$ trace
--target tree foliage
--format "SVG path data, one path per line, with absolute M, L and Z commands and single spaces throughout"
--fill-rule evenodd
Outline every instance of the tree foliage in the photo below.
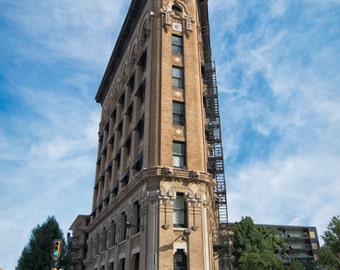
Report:
M 38 225 L 32 230 L 30 239 L 28 244 L 24 248 L 16 266 L 16 270 L 50 270 L 51 252 L 52 244 L 54 239 L 62 239 L 62 254 L 66 254 L 66 244 L 63 235 L 62 231 L 59 226 L 59 225 L 54 216 L 49 216 L 45 222 L 41 225 Z M 61 265 L 65 266 L 65 269 L 68 269 L 68 264 L 69 260 L 67 256 L 60 259 Z
M 306 268 L 301 262 L 295 259 L 293 260 L 292 261 L 288 267 L 287 270 L 305 270 Z
M 275 269 L 279 270 L 284 269 L 283 265 L 279 259 L 279 255 L 284 255 L 286 244 L 282 239 L 278 237 L 278 232 L 274 230 L 270 230 L 263 226 L 255 225 L 250 217 L 245 217 L 233 226 L 233 236 L 232 234 L 233 247 L 232 254 L 235 259 L 235 265 L 238 270 L 244 270 L 248 269 L 257 270 L 271 270 Z
M 333 217 L 327 228 L 327 230 L 322 237 L 324 241 L 324 245 L 319 249 L 318 254 L 318 265 L 325 267 L 329 270 L 336 270 L 340 269 L 340 216 L 336 217 Z

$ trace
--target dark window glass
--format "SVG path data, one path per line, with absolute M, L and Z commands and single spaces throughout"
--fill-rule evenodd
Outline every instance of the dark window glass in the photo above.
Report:
M 140 256 L 138 252 L 137 254 L 133 255 L 135 256 L 134 267 L 135 270 L 139 270 L 140 269 L 139 264 L 140 260 Z
M 123 259 L 120 259 L 119 264 L 119 270 L 125 270 L 125 258 L 121 258 Z
M 137 131 L 138 131 L 139 136 L 138 137 L 139 141 L 140 140 L 144 137 L 144 116 L 142 116 L 142 117 L 139 121 L 135 129 Z
M 185 254 L 183 249 L 178 249 L 174 255 L 174 270 L 187 270 L 187 258 L 186 254 Z
M 186 203 L 184 195 L 184 193 L 177 193 L 176 195 L 176 199 L 174 200 L 173 209 L 173 223 L 174 227 L 186 227 L 187 225 L 187 218 Z
M 133 113 L 133 101 L 128 108 L 125 114 L 126 115 L 127 115 L 129 121 L 133 120 L 132 119 Z
M 179 67 L 173 67 L 172 70 L 172 86 L 176 88 L 182 88 L 184 87 L 183 78 L 183 69 Z
M 184 103 L 180 102 L 173 102 L 173 125 L 185 126 L 185 116 Z
M 183 40 L 182 36 L 173 35 L 172 38 L 172 53 L 175 54 L 183 54 Z
M 173 142 L 173 166 L 176 167 L 182 167 L 186 166 L 186 146 L 184 142 Z
M 136 170 L 136 172 L 140 171 L 143 167 L 143 151 L 142 153 L 138 155 L 134 163 L 131 168 L 135 170 Z
M 145 51 L 140 58 L 137 64 L 141 67 L 141 72 L 143 73 L 145 71 L 147 62 L 147 55 L 146 51 Z
M 130 155 L 131 151 L 131 135 L 129 135 L 126 141 L 124 146 L 126 147 L 126 154 L 127 156 Z

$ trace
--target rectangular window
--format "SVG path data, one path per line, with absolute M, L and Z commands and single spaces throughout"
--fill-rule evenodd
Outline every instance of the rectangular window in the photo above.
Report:
M 114 159 L 117 163 L 117 168 L 120 168 L 121 160 L 121 150 L 120 148 Z
M 173 125 L 175 125 L 184 126 L 185 120 L 185 114 L 184 103 L 180 102 L 175 102 L 174 100 L 173 105 Z
M 172 35 L 172 53 L 175 54 L 181 54 L 182 56 L 183 52 L 183 38 L 182 36 Z
M 134 255 L 134 270 L 139 270 L 140 269 L 139 264 L 140 260 L 140 256 L 138 252 L 137 254 Z
M 141 152 L 137 157 L 133 164 L 131 168 L 135 170 L 136 172 L 140 171 L 143 167 L 143 152 Z
M 131 121 L 133 116 L 133 102 L 132 102 L 126 111 L 125 115 L 127 116 L 129 121 Z
M 172 67 L 172 86 L 176 88 L 184 88 L 184 84 L 183 79 L 184 78 L 183 73 L 183 68 L 177 67 Z
M 112 222 L 111 229 L 111 246 L 112 246 L 116 245 L 116 223 Z
M 182 167 L 186 166 L 186 144 L 183 142 L 173 142 L 173 166 L 182 168 Z
M 146 82 L 144 79 L 143 81 L 139 86 L 135 94 L 135 96 L 137 96 L 140 100 L 140 104 L 143 104 L 144 103 L 145 95 L 145 88 Z
M 130 78 L 128 82 L 128 88 L 129 88 L 131 92 L 133 92 L 135 83 L 135 78 L 134 73 Z
M 187 218 L 186 203 L 184 195 L 184 193 L 176 193 L 176 197 L 174 201 L 173 208 L 173 223 L 174 227 L 186 227 L 187 225 Z
M 127 236 L 127 225 L 126 227 L 127 219 L 127 215 L 123 212 L 121 215 L 122 228 L 121 241 L 125 240 Z
M 141 71 L 142 73 L 146 70 L 147 60 L 147 55 L 146 51 L 144 51 L 137 64 L 137 65 L 141 67 Z
M 121 103 L 122 108 L 124 108 L 125 100 L 125 94 L 122 94 L 118 102 L 119 102 L 120 105 Z
M 131 134 L 130 134 L 127 139 L 124 145 L 126 149 L 126 155 L 129 156 L 131 152 Z
M 125 270 L 125 258 L 123 258 L 119 260 L 119 270 Z
M 133 205 L 133 212 L 134 218 L 133 216 L 133 221 L 135 225 L 135 228 L 134 233 L 136 233 L 140 232 L 141 224 L 141 207 L 138 201 L 136 201 Z
M 135 128 L 135 130 L 138 132 L 139 136 L 138 134 L 138 139 L 141 140 L 144 136 L 144 114 L 140 119 Z

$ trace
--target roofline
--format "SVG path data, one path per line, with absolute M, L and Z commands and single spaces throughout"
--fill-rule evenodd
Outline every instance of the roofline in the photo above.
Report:
M 122 59 L 122 56 L 126 49 L 128 45 L 134 30 L 141 15 L 143 9 L 146 3 L 146 0 L 132 0 L 128 11 L 119 35 L 107 66 L 105 71 L 101 82 L 95 97 L 96 102 L 102 104 L 107 94 L 110 85 L 112 81 L 120 63 Z

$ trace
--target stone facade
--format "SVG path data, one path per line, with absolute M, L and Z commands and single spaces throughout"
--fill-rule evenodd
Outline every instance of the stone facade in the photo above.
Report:
M 217 268 L 218 263 L 213 250 L 213 232 L 218 226 L 218 217 L 214 189 L 215 181 L 207 171 L 208 147 L 205 137 L 205 110 L 203 100 L 205 88 L 203 81 L 202 68 L 204 64 L 203 45 L 200 20 L 201 9 L 207 6 L 199 3 L 203 1 L 185 0 L 164 1 L 148 0 L 133 0 L 95 99 L 102 107 L 102 114 L 99 126 L 99 140 L 92 208 L 88 224 L 75 221 L 70 229 L 75 230 L 80 226 L 85 227 L 82 237 L 86 237 L 86 245 L 82 262 L 74 260 L 74 269 L 120 270 L 127 269 L 163 270 L 178 269 L 208 270 Z M 75 242 L 80 234 L 73 234 Z M 74 248 L 74 254 L 80 251 Z

